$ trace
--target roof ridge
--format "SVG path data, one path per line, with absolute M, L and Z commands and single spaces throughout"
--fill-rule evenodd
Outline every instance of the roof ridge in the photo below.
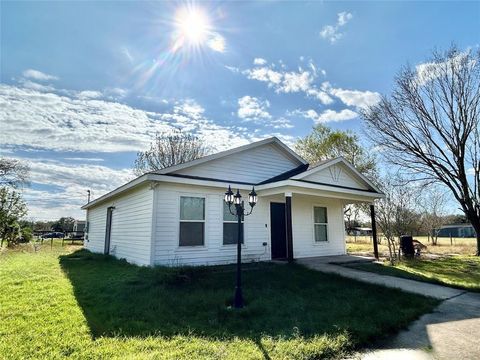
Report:
M 189 161 L 179 164 L 173 165 L 150 173 L 158 175 L 168 174 L 188 167 L 197 165 L 226 156 L 251 149 L 261 146 L 269 144 L 275 144 L 282 150 L 289 155 L 293 159 L 295 159 L 299 162 L 305 164 L 307 163 L 301 156 L 296 153 L 289 147 L 276 137 L 275 136 L 267 138 L 243 145 L 211 154 L 204 156 L 200 158 Z

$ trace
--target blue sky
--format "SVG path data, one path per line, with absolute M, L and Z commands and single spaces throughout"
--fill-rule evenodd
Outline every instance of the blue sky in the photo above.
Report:
M 321 122 L 338 129 L 350 129 L 361 134 L 361 121 L 357 115 L 359 110 L 378 101 L 379 95 L 390 92 L 395 74 L 405 63 L 416 65 L 426 61 L 433 48 L 445 49 L 453 42 L 463 49 L 479 46 L 480 2 L 474 2 L 206 2 L 1 2 L 0 148 L 3 155 L 28 160 L 32 169 L 32 185 L 26 192 L 31 216 L 37 219 L 55 218 L 61 215 L 83 216 L 78 206 L 86 200 L 86 189 L 91 188 L 95 197 L 132 178 L 131 167 L 137 151 L 144 149 L 156 132 L 180 127 L 204 137 L 215 151 L 274 135 L 291 144 L 297 137 L 306 135 L 315 123 Z

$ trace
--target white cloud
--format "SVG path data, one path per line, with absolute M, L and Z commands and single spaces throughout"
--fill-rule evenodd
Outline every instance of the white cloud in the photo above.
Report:
M 333 103 L 334 100 L 325 92 L 317 89 L 316 88 L 312 88 L 307 90 L 307 94 L 318 99 L 322 104 L 327 105 Z
M 96 158 L 78 157 L 65 157 L 64 160 L 75 161 L 93 162 L 102 162 L 105 160 L 102 158 Z
M 44 187 L 53 188 L 54 191 L 41 190 L 33 188 L 25 188 L 24 193 L 28 208 L 28 216 L 40 220 L 56 219 L 62 216 L 70 216 L 81 219 L 85 217 L 84 211 L 79 208 L 87 202 L 87 189 L 92 191 L 92 199 L 97 198 L 134 178 L 131 169 L 113 169 L 103 166 L 91 164 L 78 164 L 74 165 L 52 160 L 21 158 L 30 165 L 30 179 L 33 184 L 39 184 Z
M 255 97 L 248 96 L 244 96 L 238 100 L 238 109 L 237 114 L 240 119 L 249 120 L 268 119 L 272 117 L 267 110 L 270 106 L 268 100 L 263 101 Z
M 380 101 L 381 97 L 379 93 L 370 91 L 348 90 L 343 89 L 339 88 L 331 88 L 330 91 L 331 94 L 339 98 L 344 104 L 349 106 L 353 106 L 359 109 L 363 109 L 376 105 Z
M 329 105 L 333 103 L 336 96 L 342 103 L 348 106 L 354 107 L 356 111 L 375 105 L 382 99 L 379 93 L 371 91 L 352 90 L 333 87 L 328 81 L 324 81 L 319 85 L 315 82 L 318 78 L 318 73 L 326 75 L 325 71 L 316 67 L 311 60 L 307 64 L 309 69 L 306 70 L 299 66 L 298 71 L 285 71 L 274 64 L 268 64 L 255 58 L 254 62 L 261 65 L 243 71 L 235 68 L 235 72 L 240 72 L 249 79 L 255 80 L 266 83 L 268 87 L 273 89 L 277 93 L 303 93 L 308 97 L 317 99 L 322 105 Z M 341 18 L 346 22 L 350 18 L 347 14 L 343 14 Z
M 292 142 L 293 137 L 281 134 L 267 134 L 259 126 L 255 129 L 222 126 L 214 123 L 206 117 L 204 108 L 194 100 L 171 101 L 170 110 L 165 112 L 146 111 L 106 99 L 107 90 L 103 90 L 103 98 L 98 98 L 102 93 L 90 91 L 81 92 L 54 89 L 49 92 L 18 86 L 0 84 L 0 145 L 14 157 L 12 150 L 21 149 L 31 158 L 22 158 L 30 163 L 32 187 L 24 190 L 29 210 L 29 216 L 38 219 L 53 219 L 62 216 L 84 217 L 84 213 L 80 208 L 86 201 L 86 189 L 92 190 L 92 198 L 96 198 L 130 180 L 132 176 L 131 169 L 114 169 L 101 165 L 103 160 L 101 153 L 126 151 L 130 152 L 145 149 L 156 132 L 171 131 L 175 128 L 181 128 L 193 133 L 206 141 L 211 151 L 219 151 L 245 144 L 268 136 L 275 135 L 288 142 Z M 250 114 L 269 119 L 263 126 L 272 129 L 287 129 L 292 126 L 286 118 L 271 120 L 267 111 L 270 103 L 251 97 L 257 106 L 250 109 Z M 39 155 L 39 150 L 48 150 L 49 155 L 58 151 L 71 151 L 73 155 L 59 160 L 32 158 Z M 100 152 L 93 157 L 75 156 L 80 152 Z M 124 94 L 122 90 L 111 89 L 110 93 Z
M 214 33 L 212 37 L 207 41 L 207 45 L 213 50 L 217 52 L 221 52 L 221 53 L 225 52 L 226 48 L 226 42 L 224 37 L 217 33 Z
M 95 99 L 103 97 L 103 94 L 100 92 L 98 91 L 86 90 L 78 93 L 77 96 L 80 99 Z
M 294 127 L 293 124 L 291 124 L 290 120 L 286 119 L 282 117 L 283 118 L 280 118 L 273 120 L 270 121 L 269 124 L 271 126 L 275 129 L 290 129 Z
M 338 112 L 332 109 L 328 109 L 319 114 L 315 110 L 311 109 L 310 110 L 304 111 L 297 110 L 292 114 L 298 114 L 311 119 L 316 123 L 340 122 L 341 121 L 351 120 L 359 116 L 357 113 L 349 109 L 344 109 Z
M 53 91 L 55 90 L 53 86 L 40 84 L 36 82 L 27 79 L 23 79 L 23 78 L 18 81 L 21 83 L 23 87 L 34 90 L 42 92 L 46 92 Z
M 343 121 L 350 120 L 355 118 L 359 115 L 353 111 L 348 109 L 344 109 L 338 112 L 334 111 L 335 110 L 328 109 L 318 115 L 318 117 L 315 121 L 318 123 L 338 122 Z
M 187 100 L 179 102 L 178 101 L 174 107 L 174 113 L 184 115 L 190 118 L 196 119 L 197 120 L 201 119 L 202 116 L 205 111 L 205 109 L 193 100 L 191 99 L 187 99 Z
M 317 69 L 311 61 L 308 65 L 311 71 L 300 68 L 296 71 L 291 71 L 277 70 L 274 64 L 267 65 L 265 60 L 259 61 L 256 58 L 253 62 L 260 66 L 251 69 L 247 69 L 241 72 L 248 77 L 247 78 L 267 83 L 268 86 L 272 88 L 278 93 L 297 93 L 302 92 L 309 96 L 317 99 L 323 104 L 329 104 L 334 101 L 324 91 L 320 91 L 313 83 L 317 76 Z M 282 62 L 282 70 L 286 67 Z
M 469 49 L 462 52 L 458 52 L 453 58 L 448 60 L 444 62 L 433 62 L 423 63 L 416 65 L 417 81 L 419 85 L 423 85 L 439 77 L 443 74 L 449 70 L 447 70 L 450 66 L 454 66 L 456 68 L 468 67 L 474 65 L 474 59 L 469 64 L 467 60 L 471 50 Z
M 41 81 L 58 80 L 58 77 L 44 73 L 40 71 L 32 69 L 28 69 L 24 71 L 23 71 L 22 75 L 26 78 L 29 78 L 37 81 Z
M 351 13 L 346 12 L 342 12 L 337 14 L 338 18 L 337 24 L 340 26 L 343 26 L 354 17 L 353 16 Z
M 46 93 L 22 87 L 0 84 L 0 143 L 5 147 L 22 147 L 60 151 L 109 152 L 138 151 L 147 147 L 156 132 L 170 131 L 175 128 L 182 128 L 206 140 L 213 149 L 221 150 L 246 143 L 249 139 L 248 134 L 238 134 L 230 128 L 215 124 L 204 115 L 204 109 L 192 100 L 177 102 L 171 112 L 158 113 L 141 110 L 116 102 L 91 98 L 81 99 L 70 96 L 53 93 Z
M 239 73 L 240 71 L 241 70 L 237 67 L 225 65 L 225 68 L 234 73 Z
M 332 44 L 336 42 L 343 37 L 344 34 L 339 30 L 348 23 L 353 17 L 352 13 L 346 12 L 341 12 L 337 14 L 337 23 L 334 25 L 327 25 L 323 27 L 319 34 L 323 38 L 328 40 Z
M 126 46 L 122 46 L 120 50 L 121 54 L 127 59 L 129 63 L 133 64 L 134 60 L 134 58 L 129 50 Z
M 283 78 L 283 74 L 266 67 L 259 67 L 261 68 L 248 69 L 243 72 L 247 77 L 247 78 L 256 80 L 264 82 L 267 82 L 269 86 L 277 85 L 281 83 Z
M 329 25 L 325 25 L 320 32 L 320 36 L 323 38 L 327 39 L 332 43 L 334 43 L 338 41 L 343 35 L 342 33 L 339 33 L 337 27 Z
M 264 65 L 268 62 L 265 59 L 261 58 L 255 58 L 253 62 L 255 66 L 256 65 Z
M 305 92 L 311 88 L 312 80 L 313 82 L 313 77 L 310 72 L 306 71 L 300 72 L 289 72 L 284 74 L 284 78 L 282 86 L 279 88 L 279 92 L 291 93 L 300 92 L 300 91 Z

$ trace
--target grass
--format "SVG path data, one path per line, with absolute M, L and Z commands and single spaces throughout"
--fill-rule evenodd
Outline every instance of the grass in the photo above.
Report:
M 235 274 L 231 266 L 203 268 L 147 268 L 139 267 L 108 257 L 93 254 L 74 246 L 61 247 L 54 243 L 53 250 L 46 244 L 37 252 L 30 252 L 25 246 L 16 251 L 7 250 L 0 253 L 0 359 L 72 358 L 77 359 L 121 358 L 140 359 L 306 359 L 337 358 L 356 348 L 400 330 L 424 313 L 430 311 L 438 304 L 437 300 L 321 273 L 296 265 L 280 265 L 265 263 L 244 266 L 244 294 L 247 304 L 245 309 L 235 311 L 227 307 L 231 299 Z
M 359 264 L 351 265 L 358 269 L 381 274 L 394 276 L 421 281 L 445 285 L 467 290 L 480 292 L 480 258 L 475 256 L 451 256 L 434 259 L 416 259 L 402 262 L 395 266 L 386 263 L 382 264 L 373 263 L 369 264 Z
M 465 255 L 474 255 L 476 251 L 476 238 L 453 238 L 451 243 L 449 238 L 438 238 L 438 242 L 435 246 L 429 243 L 427 237 L 418 236 L 414 236 L 414 238 L 427 246 L 427 250 L 422 252 L 424 253 L 440 255 L 452 254 Z M 373 245 L 369 236 L 357 236 L 356 239 L 352 236 L 347 236 L 346 238 L 347 252 L 352 254 L 373 255 Z M 378 245 L 379 253 L 382 257 L 388 257 L 388 248 L 386 244 L 386 240 L 384 240 Z

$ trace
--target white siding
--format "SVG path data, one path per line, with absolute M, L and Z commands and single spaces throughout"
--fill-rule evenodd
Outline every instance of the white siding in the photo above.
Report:
M 98 206 L 87 210 L 87 215 L 88 229 L 87 238 L 84 243 L 84 247 L 93 252 L 99 253 L 103 253 L 104 249 L 105 234 L 106 220 L 106 215 L 107 211 L 106 208 L 111 205 L 106 206 Z
M 358 179 L 358 176 L 352 173 L 345 165 L 341 164 L 335 164 L 305 177 L 301 179 L 311 181 L 329 184 L 349 187 L 359 189 L 368 190 L 369 188 L 362 180 Z
M 292 198 L 292 224 L 294 257 L 296 258 L 320 256 L 345 254 L 344 216 L 343 213 L 343 203 L 339 200 L 328 198 L 316 197 L 294 194 Z M 328 242 L 314 242 L 313 207 L 315 206 L 322 206 L 327 208 L 328 226 Z
M 85 243 L 85 247 L 94 252 L 103 252 L 104 247 L 107 207 L 115 206 L 112 218 L 111 254 L 119 258 L 124 258 L 130 262 L 144 265 L 157 264 L 173 266 L 178 265 L 209 265 L 236 262 L 236 245 L 223 245 L 223 194 L 226 189 L 164 183 L 160 183 L 153 191 L 147 186 L 127 193 L 88 210 L 87 214 L 89 225 L 88 239 Z M 292 199 L 293 243 L 295 258 L 341 254 L 345 254 L 343 207 L 341 200 L 295 194 Z M 270 202 L 285 202 L 284 194 L 274 196 L 259 197 L 259 202 L 251 215 L 245 218 L 245 243 L 242 250 L 244 262 L 271 260 L 270 233 Z M 180 196 L 196 196 L 205 197 L 205 245 L 198 247 L 179 247 L 179 202 Z M 329 241 L 325 243 L 314 243 L 313 205 L 326 206 L 328 213 L 328 231 Z M 150 242 L 153 231 L 153 243 Z M 248 191 L 243 191 L 245 197 Z
M 230 263 L 236 262 L 236 245 L 223 245 L 223 220 L 222 209 L 223 193 L 226 189 L 183 185 L 167 184 L 161 184 L 156 189 L 156 200 L 157 206 L 156 215 L 154 263 L 168 266 L 183 265 L 208 265 Z M 343 217 L 343 204 L 340 200 L 294 194 L 292 200 L 293 240 L 294 254 L 295 258 L 329 255 L 345 254 L 344 226 Z M 265 197 L 260 196 L 258 204 L 254 209 L 253 214 L 245 218 L 245 244 L 242 250 L 243 262 L 271 260 L 270 236 L 270 202 L 285 202 L 284 194 Z M 194 196 L 205 197 L 206 201 L 205 236 L 205 245 L 193 247 L 179 247 L 179 202 L 180 196 Z M 315 243 L 314 239 L 313 210 L 314 205 L 327 207 L 328 217 L 328 233 L 329 241 L 324 243 Z M 242 195 L 247 195 L 245 190 Z M 263 246 L 264 241 L 268 246 Z
M 247 150 L 214 160 L 195 166 L 180 170 L 174 173 L 179 174 L 209 178 L 221 179 L 233 181 L 252 183 L 258 183 L 292 169 L 300 165 L 300 162 L 289 157 L 277 146 L 273 144 L 268 144 Z
M 154 263 L 171 266 L 178 265 L 203 265 L 231 263 L 236 261 L 236 245 L 223 245 L 223 194 L 226 189 L 170 184 L 161 184 L 156 189 L 156 230 L 154 246 L 155 250 Z M 205 197 L 205 246 L 185 247 L 179 247 L 179 202 L 180 196 L 194 196 Z M 253 214 L 245 218 L 245 243 L 242 250 L 242 257 L 245 262 L 264 260 L 270 259 L 270 248 L 262 245 L 263 241 L 269 243 L 269 228 L 265 227 L 268 208 L 265 202 L 260 201 L 259 205 L 255 208 Z M 243 196 L 248 195 L 244 190 Z
M 107 208 L 111 206 L 116 207 L 113 211 L 112 218 L 110 249 L 110 253 L 118 258 L 123 258 L 130 262 L 143 265 L 149 265 L 151 262 L 151 242 L 152 220 L 153 192 L 148 185 L 112 199 L 88 210 L 87 217 L 89 223 L 88 234 L 88 241 L 85 241 L 85 247 L 91 251 L 103 253 L 104 249 L 106 224 Z

